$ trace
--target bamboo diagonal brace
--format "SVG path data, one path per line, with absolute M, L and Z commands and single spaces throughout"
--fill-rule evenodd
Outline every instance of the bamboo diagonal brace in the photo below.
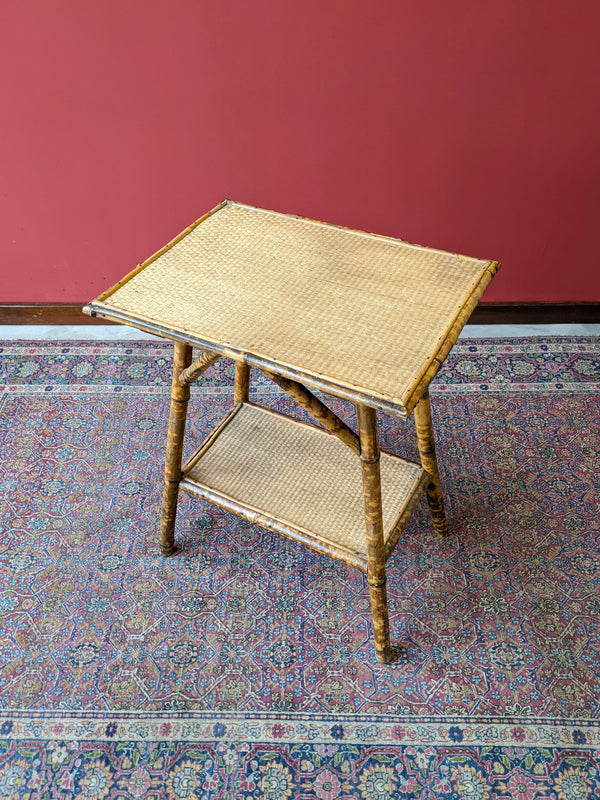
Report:
M 348 446 L 358 455 L 360 455 L 360 442 L 358 436 L 333 412 L 304 386 L 300 383 L 263 369 L 264 374 L 268 377 L 293 398 L 298 404 L 304 408 L 328 430 L 335 435 Z
M 180 373 L 178 380 L 181 385 L 186 385 L 191 383 L 198 379 L 203 372 L 222 356 L 207 350 L 202 352 L 200 356 L 187 368 Z

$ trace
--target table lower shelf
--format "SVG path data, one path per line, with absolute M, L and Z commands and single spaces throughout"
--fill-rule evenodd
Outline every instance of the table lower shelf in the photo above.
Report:
M 180 487 L 213 503 L 362 570 L 367 570 L 367 556 L 361 463 L 359 457 L 335 436 L 314 426 L 248 403 L 236 407 L 186 465 Z M 390 554 L 429 480 L 429 475 L 420 466 L 386 453 L 381 453 L 381 478 L 386 557 Z

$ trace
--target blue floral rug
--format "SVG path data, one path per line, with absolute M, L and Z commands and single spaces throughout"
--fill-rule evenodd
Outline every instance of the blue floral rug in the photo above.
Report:
M 0 798 L 145 798 L 369 799 L 407 798 L 569 800 L 600 796 L 600 481 L 600 346 L 597 338 L 461 340 L 431 388 L 439 461 L 453 535 L 440 542 L 433 534 L 426 504 L 416 512 L 387 566 L 392 638 L 404 656 L 392 666 L 376 664 L 365 575 L 186 495 L 180 499 L 177 533 L 182 552 L 166 561 L 158 553 L 156 538 L 169 393 L 171 345 L 145 342 L 10 342 L 0 347 Z M 187 444 L 193 450 L 231 405 L 232 365 L 221 360 L 193 388 Z M 414 459 L 417 455 L 412 423 L 381 416 L 381 446 Z M 302 416 L 289 399 L 259 375 L 253 375 L 252 393 L 261 403 Z M 336 401 L 335 410 L 353 424 L 352 407 Z

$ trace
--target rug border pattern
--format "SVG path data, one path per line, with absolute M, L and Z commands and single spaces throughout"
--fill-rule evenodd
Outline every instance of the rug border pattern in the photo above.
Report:
M 204 743 L 219 741 L 240 741 L 283 744 L 300 743 L 378 745 L 415 745 L 444 746 L 563 747 L 583 749 L 600 748 L 600 721 L 587 719 L 564 721 L 540 718 L 477 718 L 471 721 L 461 717 L 398 717 L 378 715 L 359 715 L 303 713 L 257 713 L 200 711 L 130 712 L 67 711 L 15 711 L 0 712 L 0 738 L 22 741 L 30 740 L 95 741 L 155 741 L 167 738 L 174 741 Z

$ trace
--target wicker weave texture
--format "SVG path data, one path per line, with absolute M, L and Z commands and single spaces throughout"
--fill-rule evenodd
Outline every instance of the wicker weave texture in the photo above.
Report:
M 229 202 L 112 293 L 102 304 L 209 342 L 218 343 L 333 382 L 398 402 L 424 364 L 431 361 L 446 331 L 491 262 L 482 261 L 410 245 L 400 241 L 339 228 Z
M 360 461 L 350 449 L 331 434 L 257 407 L 244 405 L 186 477 L 228 496 L 247 506 L 262 510 L 281 521 L 291 523 L 322 538 L 366 555 L 365 519 Z M 389 530 L 422 471 L 418 466 L 382 452 L 381 459 L 382 493 L 384 530 Z

